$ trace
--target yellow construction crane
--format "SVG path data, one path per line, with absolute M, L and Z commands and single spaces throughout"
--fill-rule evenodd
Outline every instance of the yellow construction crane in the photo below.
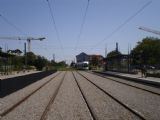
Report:
M 153 33 L 159 35 L 160 35 L 160 31 L 155 30 L 145 27 L 139 27 L 140 30 L 142 30 Z
M 5 39 L 10 40 L 27 40 L 28 46 L 28 52 L 31 52 L 31 40 L 40 40 L 41 41 L 45 39 L 45 37 L 38 38 L 28 37 L 0 37 L 0 39 L 7 40 Z

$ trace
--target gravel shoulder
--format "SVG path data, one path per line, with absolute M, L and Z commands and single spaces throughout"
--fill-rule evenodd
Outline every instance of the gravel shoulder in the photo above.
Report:
M 25 101 L 17 107 L 11 112 L 7 114 L 7 115 L 2 118 L 2 120 L 39 120 L 41 116 L 41 115 L 43 112 L 54 91 L 55 91 L 63 76 L 62 74 L 60 75 L 59 75 L 48 84 L 47 84 L 34 94 L 31 96 Z M 33 88 L 36 86 L 32 86 Z
M 48 114 L 47 115 L 47 120 L 81 120 L 92 120 L 92 118 L 84 100 L 83 99 L 81 94 L 79 90 L 71 72 L 67 72 L 66 76 L 59 91 L 55 100 L 51 107 L 51 108 Z
M 103 89 L 111 94 L 122 102 L 126 104 L 130 107 L 137 111 L 144 116 L 145 116 L 146 120 L 159 120 L 160 116 L 159 112 L 160 110 L 160 96 L 150 93 L 131 87 L 125 85 L 109 80 L 106 79 L 99 76 L 84 72 L 81 72 L 82 74 L 86 76 L 93 82 L 99 86 Z
M 95 115 L 96 119 L 101 120 L 133 120 L 139 120 L 139 117 L 138 117 L 129 111 L 121 105 L 115 101 L 103 92 L 97 88 L 84 78 L 78 74 L 76 73 L 75 72 L 76 79 L 77 77 L 78 83 L 79 83 L 86 98 L 89 103 L 89 105 L 93 111 L 94 115 Z

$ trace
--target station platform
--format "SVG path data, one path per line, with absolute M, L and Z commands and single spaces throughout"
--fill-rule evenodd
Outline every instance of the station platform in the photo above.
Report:
M 94 71 L 94 72 L 101 73 L 107 75 L 113 76 L 114 77 L 118 77 L 124 79 L 132 80 L 133 81 L 145 83 L 150 84 L 157 86 L 159 86 L 160 88 L 160 78 L 152 77 L 143 77 L 142 78 L 141 73 L 135 74 L 130 74 L 117 72 L 107 71 L 102 72 L 98 71 Z

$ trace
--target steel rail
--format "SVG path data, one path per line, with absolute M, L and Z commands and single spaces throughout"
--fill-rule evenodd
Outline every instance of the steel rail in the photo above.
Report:
M 62 84 L 64 80 L 66 73 L 66 71 L 61 81 L 55 91 L 54 93 L 53 91 L 53 94 L 51 98 L 44 111 L 40 119 L 41 120 L 46 120 L 46 118 L 47 114 L 50 109 L 50 108 L 53 103 L 55 99 Z
M 75 80 L 78 87 L 83 98 L 85 102 L 90 113 L 92 118 L 94 119 L 92 120 L 98 120 L 90 106 L 89 103 L 86 98 L 83 92 L 82 93 L 82 89 L 78 82 L 76 77 L 72 71 L 72 74 Z

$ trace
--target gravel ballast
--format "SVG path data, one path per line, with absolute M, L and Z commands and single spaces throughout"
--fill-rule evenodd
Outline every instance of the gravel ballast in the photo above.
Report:
M 46 82 L 50 80 L 50 79 L 55 76 L 60 72 L 57 72 L 53 74 L 38 81 L 28 86 L 13 93 L 9 95 L 2 98 L 0 98 L 0 114 L 9 108 L 22 99 L 33 91 L 35 90 Z
M 92 120 L 92 119 L 91 115 L 81 94 L 79 90 L 71 72 L 67 72 L 66 76 L 63 83 L 55 100 L 51 107 L 51 108 L 48 114 L 47 115 L 47 120 Z
M 111 79 L 124 83 L 135 86 L 141 88 L 154 92 L 160 94 L 160 89 L 156 87 L 153 87 L 151 84 L 150 87 L 147 83 L 147 86 L 145 83 L 143 84 L 128 80 L 116 77 L 114 77 L 106 75 L 102 75 L 104 77 L 105 77 L 109 80 L 110 78 Z M 89 72 L 96 75 L 97 73 L 92 72 Z M 102 76 L 101 75 L 101 73 L 100 75 L 98 72 L 98 75 Z M 108 78 L 109 78 L 109 79 L 108 79 Z
M 64 74 L 63 72 L 61 75 L 59 75 L 48 84 L 47 84 L 33 95 L 30 97 L 25 101 L 17 107 L 11 112 L 2 118 L 2 120 L 39 120 L 44 110 L 53 94 L 57 88 L 57 87 L 62 79 Z
M 123 84 L 113 81 L 107 79 L 93 74 L 82 71 L 78 71 L 85 76 L 91 81 L 101 88 L 98 88 L 83 77 L 75 71 L 73 72 L 77 80 L 84 95 L 84 99 L 71 71 L 65 72 L 60 71 L 56 73 L 42 79 L 7 96 L 0 98 L 0 113 L 7 109 L 16 103 L 30 93 L 40 86 L 44 83 L 48 81 L 53 77 L 56 76 L 56 77 L 23 102 L 12 111 L 0 118 L 0 120 L 40 120 L 42 115 L 53 95 L 56 97 L 53 99 L 53 103 L 51 104 L 45 117 L 48 120 L 91 120 L 95 119 L 102 120 L 139 120 L 140 118 L 132 112 L 127 109 L 115 100 L 106 94 L 108 93 L 121 102 L 141 115 L 147 120 L 159 120 L 160 116 L 159 112 L 160 110 L 160 96 L 152 93 Z M 60 89 L 57 89 L 60 84 L 63 79 L 62 85 L 61 83 Z M 102 91 L 101 89 L 105 90 L 106 93 Z M 146 86 L 143 85 L 139 87 Z
M 85 72 L 80 72 L 88 78 L 93 82 L 99 86 L 103 89 L 111 94 L 115 97 L 122 102 L 126 104 L 133 109 L 137 111 L 145 117 L 145 119 L 150 120 L 159 120 L 160 116 L 159 112 L 160 110 L 160 96 L 138 89 L 124 85 L 110 80 L 108 80 L 105 78 Z
M 94 114 L 97 119 L 102 120 L 139 120 L 139 117 L 138 117 L 129 111 L 121 105 L 115 101 L 107 95 L 92 84 L 86 80 L 86 79 L 79 75 L 80 74 L 75 73 L 75 77 L 76 76 L 79 83 L 86 98 L 89 103 L 89 105 L 93 111 Z

